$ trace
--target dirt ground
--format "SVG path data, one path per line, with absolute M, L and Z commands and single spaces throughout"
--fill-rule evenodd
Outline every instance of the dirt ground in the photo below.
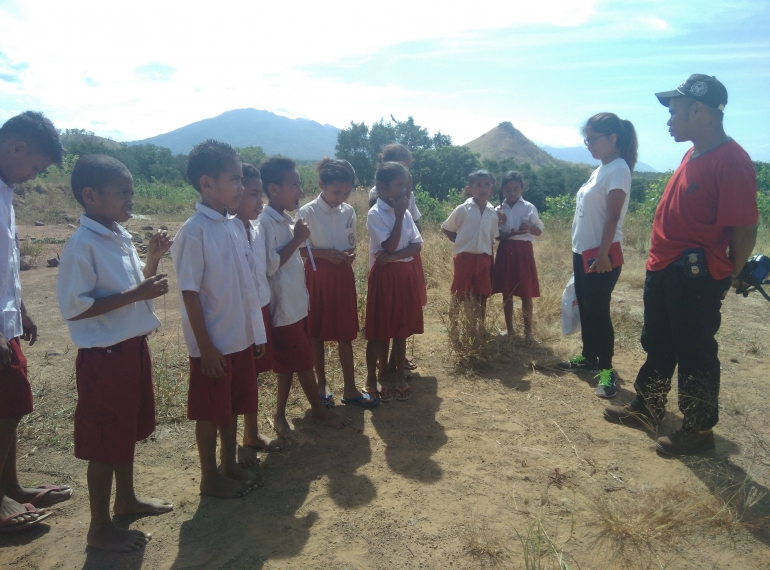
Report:
M 283 452 L 260 455 L 264 486 L 239 500 L 217 500 L 198 495 L 199 471 L 192 424 L 183 418 L 184 360 L 176 293 L 156 302 L 156 310 L 164 325 L 151 339 L 154 359 L 167 358 L 175 379 L 163 380 L 168 405 L 159 406 L 158 429 L 150 439 L 137 445 L 136 474 L 138 492 L 171 500 L 175 511 L 163 516 L 119 519 L 117 524 L 153 533 L 146 549 L 130 554 L 110 554 L 85 547 L 89 515 L 84 463 L 72 454 L 72 420 L 75 402 L 74 361 L 76 352 L 57 308 L 55 289 L 58 270 L 45 267 L 44 259 L 62 247 L 48 243 L 35 268 L 22 273 L 23 297 L 42 334 L 36 346 L 25 347 L 37 409 L 20 427 L 19 466 L 25 484 L 65 483 L 74 487 L 74 498 L 53 508 L 55 515 L 30 532 L 0 536 L 0 567 L 12 569 L 319 568 L 563 568 L 587 570 L 608 568 L 731 569 L 770 568 L 769 498 L 770 424 L 766 398 L 769 304 L 756 294 L 744 300 L 732 294 L 725 300 L 721 332 L 722 394 L 716 451 L 687 459 L 664 459 L 654 452 L 654 436 L 641 430 L 607 424 L 601 417 L 606 402 L 594 397 L 595 380 L 553 370 L 554 363 L 577 350 L 579 338 L 561 336 L 554 326 L 536 328 L 541 344 L 526 348 L 519 337 L 494 337 L 494 356 L 472 372 L 457 372 L 438 310 L 449 283 L 431 289 L 424 334 L 415 340 L 413 350 L 419 365 L 412 383 L 414 396 L 410 401 L 385 403 L 375 410 L 344 409 L 354 422 L 341 431 L 310 424 L 297 387 L 292 402 L 297 431 Z M 641 321 L 640 259 L 629 263 L 627 279 L 621 278 L 614 300 L 619 349 L 614 364 L 622 379 L 617 403 L 632 399 L 634 377 L 644 357 L 637 340 Z M 20 237 L 63 239 L 73 231 L 65 226 L 20 227 Z M 272 384 L 268 377 L 261 386 L 263 428 L 268 431 Z M 681 420 L 674 389 L 662 433 L 673 431 Z M 363 340 L 356 341 L 357 375 L 364 381 Z M 666 516 L 687 514 L 680 524 L 654 525 Z M 669 497 L 656 512 L 643 510 L 665 495 Z M 176 292 L 170 259 L 163 263 Z M 338 370 L 332 386 L 342 393 Z M 150 222 L 131 221 L 134 231 Z

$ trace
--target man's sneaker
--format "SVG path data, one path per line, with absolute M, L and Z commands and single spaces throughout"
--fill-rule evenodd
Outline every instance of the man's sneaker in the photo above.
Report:
M 656 443 L 656 447 L 659 452 L 668 455 L 678 456 L 694 454 L 710 450 L 715 448 L 714 434 L 712 430 L 695 431 L 687 432 L 679 430 L 669 436 L 659 437 Z
M 633 408 L 629 405 L 621 406 L 609 406 L 605 408 L 603 416 L 606 421 L 613 423 L 630 426 L 637 426 L 642 427 L 648 430 L 653 430 L 658 424 L 646 411 L 638 410 Z
M 599 371 L 598 365 L 598 361 L 589 361 L 582 355 L 571 356 L 566 362 L 557 363 L 557 369 L 579 372 L 588 372 L 595 373 Z
M 616 396 L 617 392 L 617 379 L 616 374 L 613 369 L 604 369 L 599 371 L 600 372 L 593 377 L 598 379 L 598 384 L 595 392 L 598 397 L 603 398 L 612 398 Z

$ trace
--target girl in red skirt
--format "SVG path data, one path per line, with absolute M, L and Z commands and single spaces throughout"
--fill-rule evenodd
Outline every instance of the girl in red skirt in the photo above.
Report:
M 382 401 L 389 401 L 395 396 L 380 383 L 386 372 L 388 343 L 392 339 L 396 372 L 395 397 L 399 400 L 408 400 L 412 395 L 405 375 L 406 340 L 410 335 L 423 333 L 423 315 L 418 279 L 411 263 L 415 254 L 420 252 L 423 240 L 408 210 L 409 200 L 408 182 L 409 176 L 407 169 L 399 162 L 384 162 L 379 165 L 375 178 L 378 192 L 378 199 L 367 214 L 367 228 L 370 238 L 370 247 L 365 336 L 367 340 L 367 367 L 368 371 L 366 392 L 378 395 Z
M 496 209 L 505 216 L 505 222 L 500 226 L 499 245 L 493 269 L 493 293 L 502 293 L 504 301 L 504 313 L 508 335 L 513 335 L 513 296 L 521 297 L 526 344 L 532 344 L 536 342 L 532 332 L 533 306 L 532 299 L 540 296 L 539 284 L 532 243 L 535 236 L 541 235 L 544 226 L 534 205 L 521 197 L 526 188 L 523 178 L 518 171 L 509 171 L 502 177 L 500 191 L 501 205 Z
M 322 401 L 328 407 L 333 406 L 333 396 L 326 379 L 324 342 L 337 342 L 344 383 L 342 402 L 370 408 L 379 404 L 378 398 L 362 393 L 355 386 L 354 365 L 352 342 L 357 336 L 359 329 L 357 298 L 352 265 L 355 259 L 356 235 L 356 214 L 354 208 L 345 202 L 349 197 L 356 180 L 354 169 L 348 161 L 325 158 L 316 165 L 321 194 L 298 211 L 298 218 L 304 220 L 311 232 L 308 242 L 313 258 L 305 260 L 305 275 L 309 298 L 308 324 L 312 343 L 314 368 Z M 302 257 L 308 257 L 307 248 L 301 248 Z

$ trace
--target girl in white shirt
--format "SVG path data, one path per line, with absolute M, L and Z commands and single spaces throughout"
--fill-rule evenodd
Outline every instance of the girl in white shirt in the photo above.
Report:
M 367 214 L 367 229 L 370 236 L 370 248 L 365 335 L 367 342 L 367 367 L 368 371 L 366 392 L 380 397 L 381 401 L 389 401 L 394 397 L 390 390 L 379 383 L 386 373 L 388 343 L 392 339 L 396 373 L 396 400 L 408 400 L 412 395 L 405 374 L 406 339 L 412 334 L 423 334 L 423 315 L 416 274 L 411 264 L 414 255 L 420 251 L 423 239 L 408 210 L 408 170 L 398 162 L 385 162 L 377 169 L 376 178 L 379 199 Z
M 472 196 L 454 209 L 442 226 L 442 232 L 453 244 L 453 254 L 454 273 L 451 288 L 453 296 L 450 308 L 450 338 L 455 344 L 459 342 L 457 327 L 460 305 L 465 304 L 467 321 L 473 337 L 478 339 L 483 333 L 483 324 L 486 311 L 486 300 L 492 292 L 491 274 L 493 258 L 493 244 L 498 235 L 499 217 L 489 200 L 493 195 L 495 183 L 494 177 L 487 170 L 477 170 L 469 175 L 464 194 Z
M 583 348 L 582 353 L 559 365 L 562 369 L 593 372 L 598 380 L 596 395 L 604 399 L 616 396 L 616 375 L 612 367 L 614 347 L 614 331 L 610 314 L 610 304 L 612 292 L 621 272 L 622 255 L 621 250 L 623 221 L 628 207 L 631 185 L 631 174 L 637 159 L 637 137 L 632 123 L 611 113 L 600 113 L 590 118 L 582 130 L 585 137 L 584 141 L 593 157 L 602 162 L 578 192 L 572 230 L 573 266 L 576 296 L 579 305 Z M 584 257 L 590 264 L 587 271 L 584 266 Z M 611 250 L 615 251 L 615 259 L 611 259 Z
M 508 335 L 513 335 L 513 296 L 521 297 L 524 326 L 525 344 L 532 344 L 536 342 L 532 333 L 533 305 L 532 299 L 540 296 L 539 284 L 532 243 L 535 236 L 541 235 L 544 226 L 534 205 L 521 197 L 526 188 L 522 175 L 517 171 L 507 171 L 501 180 L 500 197 L 501 204 L 496 210 L 504 215 L 505 221 L 500 225 L 499 245 L 493 269 L 492 281 L 493 293 L 502 293 L 504 302 L 504 313 Z
M 377 406 L 380 401 L 374 396 L 363 394 L 356 388 L 352 342 L 357 336 L 359 328 L 357 296 L 352 265 L 355 259 L 356 235 L 356 212 L 346 201 L 353 189 L 356 179 L 355 171 L 348 161 L 325 158 L 316 165 L 321 194 L 299 210 L 298 217 L 306 223 L 311 233 L 308 242 L 315 266 L 307 258 L 305 262 L 305 278 L 310 299 L 308 321 L 312 343 L 314 367 L 322 401 L 328 406 L 333 404 L 333 395 L 328 385 L 325 370 L 324 342 L 337 342 L 344 383 L 342 402 L 369 408 Z M 307 248 L 300 248 L 303 257 L 308 257 Z

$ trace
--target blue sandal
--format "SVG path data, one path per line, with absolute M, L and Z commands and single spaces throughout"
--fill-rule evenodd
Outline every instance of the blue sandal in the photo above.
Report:
M 380 403 L 380 399 L 376 397 L 372 397 L 369 393 L 364 393 L 355 398 L 342 398 L 342 403 L 356 405 L 363 408 L 372 408 L 377 407 Z
M 330 392 L 328 396 L 319 395 L 323 406 L 329 409 L 331 409 L 335 407 L 334 396 L 334 394 Z

